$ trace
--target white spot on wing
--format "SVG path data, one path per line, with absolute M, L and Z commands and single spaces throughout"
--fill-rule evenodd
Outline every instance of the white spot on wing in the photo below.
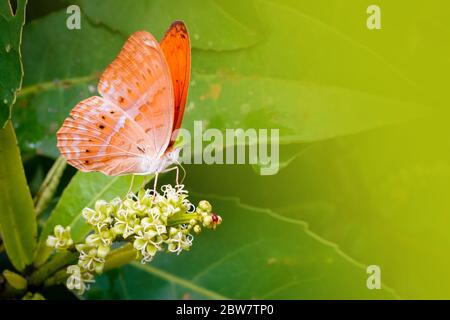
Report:
M 105 141 L 104 146 L 102 146 L 98 153 L 98 155 L 104 155 L 107 147 L 109 145 L 112 138 L 114 134 L 115 134 L 123 127 L 124 127 L 126 119 L 126 115 L 122 115 L 119 119 L 115 126 L 113 130 L 110 134 Z
M 111 107 L 109 107 L 111 106 L 105 103 L 103 103 L 99 108 L 99 110 L 104 111 L 109 111 Z
M 144 44 L 150 47 L 155 48 L 156 48 L 156 44 L 155 41 L 151 40 L 144 40 Z

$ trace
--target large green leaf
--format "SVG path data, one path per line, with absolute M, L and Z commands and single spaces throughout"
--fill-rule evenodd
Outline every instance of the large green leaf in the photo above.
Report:
M 399 122 L 415 117 L 419 114 L 417 105 L 345 88 L 271 78 L 238 77 L 219 75 L 206 75 L 194 73 L 193 78 L 193 83 L 190 94 L 190 103 L 182 125 L 193 133 L 194 121 L 203 120 L 203 128 L 217 128 L 223 130 L 233 128 L 254 129 L 265 129 L 272 128 L 280 130 L 280 143 L 317 141 L 343 135 L 355 133 L 368 129 Z
M 204 232 L 195 239 L 192 251 L 178 255 L 159 253 L 149 265 L 142 265 L 137 262 L 118 270 L 114 270 L 99 278 L 96 285 L 88 292 L 88 298 L 155 299 L 220 299 L 224 298 L 241 299 L 317 299 L 350 298 L 369 299 L 396 298 L 395 294 L 387 287 L 382 290 L 369 290 L 366 286 L 367 274 L 364 266 L 357 263 L 343 253 L 334 245 L 312 233 L 303 221 L 278 215 L 270 210 L 262 210 L 246 205 L 235 200 L 207 197 L 212 201 L 215 210 L 224 217 L 223 224 L 214 232 Z
M 300 219 L 308 223 L 312 231 L 337 244 L 345 252 L 362 263 L 380 265 L 382 273 L 382 279 L 402 297 L 411 299 L 430 298 L 447 299 L 449 295 L 450 277 L 447 272 L 450 265 L 450 259 L 446 252 L 449 248 L 450 236 L 448 230 L 450 205 L 449 201 L 450 149 L 448 137 L 450 133 L 445 116 L 441 119 L 426 118 L 414 122 L 371 131 L 358 135 L 336 138 L 327 142 L 311 143 L 295 155 L 300 146 L 293 145 L 282 147 L 280 152 L 294 155 L 288 166 L 274 176 L 260 176 L 247 166 L 185 166 L 188 174 L 186 183 L 189 189 L 197 192 L 236 197 L 255 207 L 269 209 L 288 219 Z
M 253 77 L 256 82 L 259 77 L 291 80 L 298 81 L 305 85 L 342 87 L 347 89 L 410 101 L 414 101 L 415 94 L 421 89 L 400 70 L 379 52 L 386 44 L 382 42 L 374 46 L 369 46 L 361 42 L 359 38 L 351 36 L 338 28 L 325 22 L 323 18 L 317 18 L 299 10 L 296 6 L 285 5 L 286 1 L 256 0 L 256 13 L 246 12 L 247 16 L 257 16 L 263 23 L 265 32 L 263 40 L 251 48 L 229 52 L 211 52 L 204 50 L 195 50 L 197 60 L 202 62 L 197 64 L 198 71 L 210 74 L 243 75 Z M 363 7 L 360 15 L 349 16 L 345 14 L 334 18 L 339 21 L 344 20 L 355 29 L 360 29 L 364 26 L 365 8 Z M 329 6 L 328 0 L 321 0 L 321 6 Z M 354 108 L 359 107 L 350 100 L 349 104 Z M 320 7 L 320 3 L 314 3 L 315 8 Z M 287 105 L 283 109 L 292 107 Z
M 418 115 L 421 107 L 413 103 L 407 103 L 418 89 L 410 79 L 378 52 L 384 45 L 370 46 L 358 37 L 352 38 L 333 24 L 329 24 L 325 17 L 316 18 L 309 13 L 302 12 L 302 6 L 283 1 L 276 2 L 263 0 L 251 1 L 214 1 L 228 12 L 238 7 L 242 16 L 262 22 L 263 38 L 256 45 L 246 49 L 223 52 L 213 52 L 206 50 L 193 50 L 193 84 L 190 94 L 190 107 L 199 110 L 186 115 L 185 125 L 188 129 L 193 120 L 202 115 L 211 127 L 226 128 L 241 126 L 247 127 L 248 118 L 264 127 L 277 126 L 282 129 L 281 135 L 295 141 L 326 139 L 331 136 L 353 133 L 368 128 L 410 118 Z M 85 9 L 88 15 L 94 15 L 98 20 L 112 28 L 118 24 L 120 12 L 111 9 L 121 1 L 113 1 L 109 11 L 97 6 L 95 1 L 86 2 Z M 356 28 L 361 21 L 356 14 L 351 20 L 342 15 L 338 21 L 346 21 Z M 161 8 L 165 13 L 165 6 L 153 1 L 139 1 L 142 6 Z M 220 35 L 221 26 L 212 25 L 208 28 Z M 326 1 L 323 1 L 323 7 L 334 7 Z M 182 17 L 189 15 L 180 10 Z M 365 8 L 361 6 L 361 13 L 365 13 Z M 126 24 L 135 24 L 126 20 Z
M 218 2 L 214 0 L 193 0 L 189 1 L 179 0 L 159 0 L 155 1 L 141 0 L 134 0 L 132 4 L 118 0 L 86 1 L 82 0 L 80 5 L 83 11 L 96 22 L 100 22 L 109 26 L 114 30 L 118 30 L 126 36 L 141 29 L 151 31 L 157 38 L 161 38 L 172 22 L 176 20 L 182 20 L 188 25 L 191 36 L 192 46 L 195 48 L 213 50 L 233 50 L 252 46 L 259 40 L 257 30 L 257 19 L 250 20 L 246 17 L 239 17 L 235 14 L 239 11 L 254 11 L 255 7 L 251 1 L 241 2 L 239 9 L 225 8 Z M 123 17 L 125 11 L 132 19 Z
M 26 0 L 18 0 L 17 5 L 16 12 L 11 12 L 13 11 L 8 0 L 0 0 L 0 68 L 1 72 L 0 77 L 0 128 L 4 127 L 6 121 L 10 118 L 12 106 L 15 101 L 17 93 L 21 86 L 23 71 L 22 73 L 21 52 L 20 48 L 21 42 L 22 30 L 25 20 L 25 14 Z
M 238 50 L 219 51 L 194 49 L 192 78 L 188 106 L 183 126 L 191 129 L 194 120 L 204 120 L 206 125 L 221 129 L 237 127 L 248 128 L 279 128 L 282 141 L 299 142 L 320 140 L 356 132 L 417 117 L 423 113 L 423 107 L 411 102 L 411 91 L 416 92 L 414 85 L 400 72 L 373 50 L 352 39 L 333 27 L 316 20 L 294 8 L 263 0 L 258 0 L 254 6 L 248 1 L 243 7 L 246 16 L 262 21 L 265 36 L 254 46 Z M 82 30 L 71 31 L 57 27 L 63 24 L 66 16 L 63 11 L 32 23 L 25 31 L 25 66 L 31 76 L 25 78 L 28 95 L 21 99 L 22 108 L 17 108 L 18 134 L 23 148 L 55 157 L 58 153 L 54 134 L 72 107 L 80 100 L 96 92 L 94 78 L 117 53 L 126 36 L 110 32 L 104 26 L 121 29 L 125 35 L 132 31 L 125 28 L 147 27 L 142 20 L 124 19 L 120 16 L 124 10 L 114 11 L 122 6 L 121 2 L 111 1 L 107 11 L 101 10 L 103 3 L 96 9 L 91 2 L 82 3 L 88 15 L 103 23 L 94 27 L 88 19 L 84 17 Z M 150 10 L 161 7 L 167 9 L 165 2 L 140 2 L 129 9 L 136 15 L 146 7 Z M 152 25 L 150 31 L 161 32 L 168 22 L 164 18 L 147 19 Z M 222 7 L 228 18 L 238 15 L 229 3 L 215 3 L 214 8 Z M 210 24 L 203 11 L 199 10 L 196 22 L 191 22 L 194 28 Z M 180 18 L 190 17 L 195 12 L 179 10 Z M 30 117 L 25 105 L 33 105 L 34 117 Z M 44 56 L 49 46 L 55 56 L 49 59 Z M 233 42 L 240 37 L 228 36 L 227 41 Z M 50 38 L 46 43 L 40 42 L 40 38 Z M 43 61 L 39 64 L 32 63 L 38 59 Z M 289 30 L 301 30 L 294 33 Z
M 2 238 L 8 255 L 14 266 L 19 270 L 23 270 L 32 260 L 36 243 L 37 228 L 33 204 L 30 192 L 28 188 L 13 126 L 9 120 L 11 109 L 16 99 L 16 94 L 20 89 L 23 75 L 21 57 L 21 47 L 22 30 L 25 20 L 25 14 L 26 0 L 18 0 L 14 13 L 9 1 L 1 0 L 0 5 L 0 117 L 0 225 Z
M 365 13 L 370 3 L 363 1 L 322 0 L 314 1 L 283 0 L 287 7 L 315 22 L 331 29 L 371 52 L 380 58 L 405 79 L 412 83 L 416 84 L 416 91 L 424 93 L 422 97 L 426 102 L 443 100 L 446 96 L 446 76 L 450 70 L 448 55 L 450 48 L 450 42 L 442 40 L 449 36 L 450 29 L 446 21 L 449 4 L 447 0 L 432 0 L 426 3 L 419 0 L 408 1 L 408 6 L 402 1 L 380 0 L 375 2 L 381 9 L 382 30 L 370 31 L 364 27 L 367 17 Z M 393 80 L 386 76 L 385 83 L 375 82 L 378 88 L 390 84 L 398 91 L 398 87 Z M 371 65 L 367 65 L 362 67 L 365 74 L 367 68 L 371 69 Z M 416 97 L 417 92 L 408 92 Z
M 27 265 L 31 263 L 36 245 L 37 226 L 32 197 L 29 190 L 22 163 L 13 126 L 9 120 L 5 127 L 0 130 L 0 232 L 9 258 L 16 269 L 23 270 Z

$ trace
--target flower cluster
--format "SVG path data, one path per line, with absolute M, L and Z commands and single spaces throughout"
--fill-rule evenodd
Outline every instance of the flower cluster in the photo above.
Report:
M 88 208 L 83 209 L 82 215 L 93 230 L 85 239 L 84 243 L 74 245 L 79 254 L 78 264 L 69 266 L 67 271 L 70 275 L 66 284 L 69 289 L 74 290 L 81 294 L 89 288 L 89 284 L 93 282 L 94 273 L 98 274 L 102 273 L 106 259 L 114 242 L 130 242 L 136 252 L 136 257 L 143 263 L 151 261 L 158 251 L 166 251 L 178 254 L 191 248 L 193 241 L 193 234 L 201 232 L 201 228 L 215 229 L 222 221 L 221 217 L 212 212 L 212 208 L 209 202 L 204 200 L 200 202 L 197 208 L 188 200 L 188 194 L 183 185 L 163 185 L 161 189 L 161 194 L 153 190 L 142 190 L 136 195 L 130 192 L 125 199 L 116 198 L 109 202 L 98 200 L 95 204 L 94 209 Z M 54 235 L 48 237 L 46 244 L 56 249 L 69 249 L 73 244 L 70 234 L 70 227 L 56 226 Z

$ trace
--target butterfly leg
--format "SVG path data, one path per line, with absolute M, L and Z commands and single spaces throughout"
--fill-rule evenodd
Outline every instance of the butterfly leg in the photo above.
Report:
M 178 166 L 173 166 L 175 167 L 172 167 L 161 172 L 161 173 L 165 173 L 175 170 L 176 172 L 176 184 L 179 185 L 179 170 Z
M 134 183 L 135 176 L 133 173 L 131 180 L 130 186 L 127 192 L 127 196 L 130 192 L 132 192 L 133 187 Z
M 176 174 L 176 184 L 178 187 L 179 183 L 179 170 L 178 166 L 175 166 Z
M 158 193 L 157 192 L 157 188 L 158 174 L 160 174 L 156 172 L 154 178 L 154 189 L 153 187 L 154 192 Z
M 141 189 L 145 189 L 145 187 L 148 181 L 146 176 L 145 178 L 144 176 L 144 178 L 141 185 Z

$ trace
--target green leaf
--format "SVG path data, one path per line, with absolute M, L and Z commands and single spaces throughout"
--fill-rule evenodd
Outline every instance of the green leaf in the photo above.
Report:
M 238 50 L 219 51 L 194 49 L 192 59 L 193 68 L 190 92 L 183 127 L 191 129 L 195 120 L 202 120 L 207 127 L 226 128 L 279 128 L 282 143 L 314 141 L 355 133 L 376 127 L 396 123 L 420 116 L 425 112 L 423 106 L 410 102 L 416 89 L 407 78 L 374 50 L 342 33 L 337 29 L 307 15 L 292 7 L 263 0 L 258 0 L 253 11 L 249 3 L 244 1 L 245 15 L 263 23 L 265 35 L 256 45 Z M 159 35 L 168 24 L 165 17 L 154 19 L 123 19 L 122 1 L 98 2 L 82 2 L 84 10 L 88 16 L 103 23 L 93 27 L 90 19 L 83 16 L 82 30 L 71 31 L 61 27 L 65 22 L 66 12 L 56 13 L 33 23 L 25 29 L 25 65 L 30 75 L 25 77 L 26 91 L 17 108 L 18 134 L 23 149 L 57 157 L 55 132 L 76 102 L 96 93 L 95 74 L 100 72 L 117 54 L 126 37 L 110 31 L 103 26 L 120 29 L 125 35 L 132 31 L 126 28 L 145 28 Z M 215 24 L 213 28 L 205 27 L 211 23 L 203 14 L 217 12 L 208 6 L 202 11 L 179 10 L 182 18 L 186 17 L 188 26 L 219 34 L 223 28 Z M 146 10 L 159 10 L 170 13 L 179 9 L 164 2 L 140 2 L 132 10 L 138 17 Z M 235 20 L 242 16 L 230 4 L 207 2 L 225 15 L 228 19 Z M 228 35 L 223 39 L 234 44 L 240 37 Z M 50 59 L 44 54 L 49 46 L 55 57 Z M 41 38 L 48 38 L 49 42 L 43 43 Z M 195 22 L 188 21 L 195 14 Z M 296 34 L 289 30 L 302 30 Z M 25 105 L 33 105 L 31 111 Z
M 0 77 L 0 127 L 2 129 L 11 115 L 11 110 L 16 98 L 17 93 L 21 86 L 23 73 L 21 59 L 21 51 L 20 47 L 21 43 L 22 30 L 25 20 L 25 14 L 26 0 L 18 0 L 16 13 L 13 14 L 12 9 L 8 0 L 2 0 L 0 3 L 0 68 L 1 72 Z
M 13 127 L 10 120 L 3 129 L 0 129 L 0 159 L 0 225 L 1 235 L 9 258 L 16 269 L 22 271 L 27 265 L 31 263 L 36 245 L 37 226 L 33 203 L 26 179 Z
M 261 78 L 255 79 L 250 76 L 243 77 L 235 76 L 205 75 L 194 73 L 190 94 L 190 100 L 183 124 L 183 127 L 193 132 L 194 120 L 204 120 L 204 128 L 217 128 L 223 130 L 232 128 L 255 129 L 280 129 L 280 143 L 308 142 L 327 139 L 338 136 L 356 133 L 365 130 L 406 120 L 418 116 L 419 112 L 414 111 L 420 107 L 406 102 L 344 88 L 338 87 L 303 83 L 295 81 L 270 78 Z
M 83 12 L 97 23 L 101 23 L 107 25 L 113 29 L 118 30 L 127 37 L 132 33 L 139 30 L 146 30 L 151 32 L 160 40 L 173 21 L 182 20 L 186 23 L 189 29 L 192 44 L 194 48 L 214 50 L 232 50 L 253 46 L 259 39 L 257 32 L 257 20 L 250 20 L 246 17 L 235 17 L 238 10 L 225 6 L 216 0 L 193 0 L 189 1 L 179 0 L 166 1 L 162 0 L 151 1 L 143 0 L 135 0 L 132 5 L 119 0 L 86 1 L 82 0 L 81 5 Z M 255 8 L 252 2 L 241 2 L 239 10 L 253 11 Z M 133 19 L 125 18 L 124 11 L 129 16 Z
M 97 279 L 97 282 L 87 294 L 89 298 L 116 299 L 221 299 L 225 298 L 238 299 L 338 299 L 352 298 L 367 299 L 396 298 L 394 294 L 386 287 L 382 290 L 368 290 L 366 286 L 367 274 L 364 266 L 360 265 L 344 254 L 333 244 L 326 241 L 311 232 L 303 221 L 282 217 L 269 210 L 263 210 L 248 206 L 236 200 L 207 196 L 212 203 L 215 211 L 221 214 L 224 220 L 216 231 L 205 231 L 195 239 L 191 251 L 183 253 L 179 256 L 167 253 L 159 253 L 150 264 L 142 265 L 137 262 L 118 270 L 114 270 Z
M 283 146 L 279 153 L 295 155 L 287 167 L 274 176 L 260 176 L 248 166 L 225 165 L 205 166 L 184 166 L 188 174 L 186 183 L 192 191 L 238 198 L 255 207 L 268 209 L 288 219 L 299 219 L 308 223 L 311 230 L 324 238 L 337 244 L 345 252 L 361 263 L 380 265 L 383 281 L 397 292 L 402 298 L 417 299 L 429 298 L 442 299 L 448 298 L 447 288 L 450 284 L 450 277 L 446 271 L 450 266 L 450 257 L 446 254 L 450 241 L 448 212 L 450 207 L 448 193 L 450 189 L 450 145 L 448 139 L 450 132 L 447 122 L 448 117 L 436 118 L 427 118 L 396 126 L 381 128 L 357 135 L 335 138 L 329 141 L 306 144 Z
M 327 86 L 333 86 L 408 101 L 414 101 L 415 94 L 412 90 L 421 90 L 412 80 L 387 59 L 379 51 L 385 44 L 381 42 L 376 46 L 370 46 L 361 42 L 359 38 L 351 36 L 336 27 L 325 22 L 322 17 L 318 18 L 301 11 L 295 6 L 287 4 L 288 0 L 277 1 L 263 0 L 256 0 L 256 12 L 245 12 L 248 17 L 256 16 L 262 21 L 265 32 L 264 37 L 258 44 L 248 49 L 229 52 L 211 52 L 203 50 L 195 50 L 197 71 L 209 74 L 213 74 L 251 76 L 256 81 L 261 77 L 266 78 L 292 80 L 308 85 Z M 344 20 L 352 27 L 358 29 L 365 25 L 364 16 L 365 9 L 363 6 L 361 15 L 348 16 L 343 15 L 335 19 Z M 323 6 L 329 6 L 328 1 L 322 0 Z M 285 105 L 285 109 L 292 107 Z M 350 100 L 349 105 L 354 106 Z

